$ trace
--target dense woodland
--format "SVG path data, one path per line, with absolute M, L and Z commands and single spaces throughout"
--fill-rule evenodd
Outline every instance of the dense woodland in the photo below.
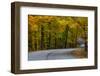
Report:
M 88 29 L 87 31 L 88 25 L 88 18 L 86 17 L 79 17 L 63 16 L 45 16 L 39 15 L 41 16 L 37 15 L 28 15 L 28 50 L 31 51 L 45 50 L 50 49 L 55 49 L 70 48 L 75 48 L 80 47 L 79 44 L 78 39 L 80 38 L 84 40 L 85 49 L 87 52 L 87 33 Z

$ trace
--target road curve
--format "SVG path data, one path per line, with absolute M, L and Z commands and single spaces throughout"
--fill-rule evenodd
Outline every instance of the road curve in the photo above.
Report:
M 71 52 L 80 48 L 69 48 L 67 49 L 59 49 L 45 50 L 33 52 L 29 52 L 28 54 L 28 58 L 29 62 L 31 60 L 49 60 L 62 59 L 75 59 L 77 57 L 70 55 L 72 54 L 68 54 Z

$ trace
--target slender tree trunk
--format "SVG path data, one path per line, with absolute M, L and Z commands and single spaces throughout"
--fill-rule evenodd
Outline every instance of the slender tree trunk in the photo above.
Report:
M 37 50 L 37 35 L 36 37 L 37 33 L 35 30 L 34 34 L 35 32 L 34 37 L 34 50 Z
M 68 36 L 68 32 L 69 28 L 67 24 L 65 30 L 65 48 L 67 48 L 67 42 L 68 44 L 67 40 Z
M 78 30 L 78 26 L 76 30 L 75 42 L 75 47 L 77 47 L 77 38 Z
M 32 39 L 32 35 L 30 36 L 28 36 L 28 44 L 29 42 L 28 47 L 29 47 L 28 50 L 31 51 L 33 50 L 34 52 L 34 48 L 32 46 L 32 41 L 33 43 Z
M 51 47 L 51 35 L 49 31 L 49 50 Z
M 56 48 L 56 32 L 55 34 L 55 39 L 54 37 L 55 45 L 54 47 Z
M 85 51 L 87 51 L 88 46 L 87 45 L 87 41 L 85 41 Z
M 51 49 L 51 23 L 49 21 L 49 49 Z
M 41 50 L 45 49 L 44 48 L 44 44 L 43 41 L 44 35 L 43 31 L 44 29 L 42 25 L 41 26 Z

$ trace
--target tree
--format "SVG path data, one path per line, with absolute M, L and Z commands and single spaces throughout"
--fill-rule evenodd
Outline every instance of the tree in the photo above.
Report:
M 63 16 L 44 16 L 29 15 L 28 18 L 28 43 L 29 51 L 44 50 L 51 49 L 66 48 L 73 48 L 78 47 L 78 41 L 77 43 L 78 38 L 80 38 L 84 39 L 85 48 L 87 51 L 87 34 L 88 18 L 86 17 L 79 17 Z

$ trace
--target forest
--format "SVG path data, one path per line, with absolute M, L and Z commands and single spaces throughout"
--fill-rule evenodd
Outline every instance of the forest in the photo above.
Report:
M 35 51 L 52 49 L 56 49 L 73 48 L 80 48 L 83 43 L 84 47 L 86 52 L 87 51 L 88 43 L 88 36 L 87 38 L 88 30 L 88 17 L 82 17 L 66 16 L 54 16 L 38 15 L 28 15 L 28 51 Z

